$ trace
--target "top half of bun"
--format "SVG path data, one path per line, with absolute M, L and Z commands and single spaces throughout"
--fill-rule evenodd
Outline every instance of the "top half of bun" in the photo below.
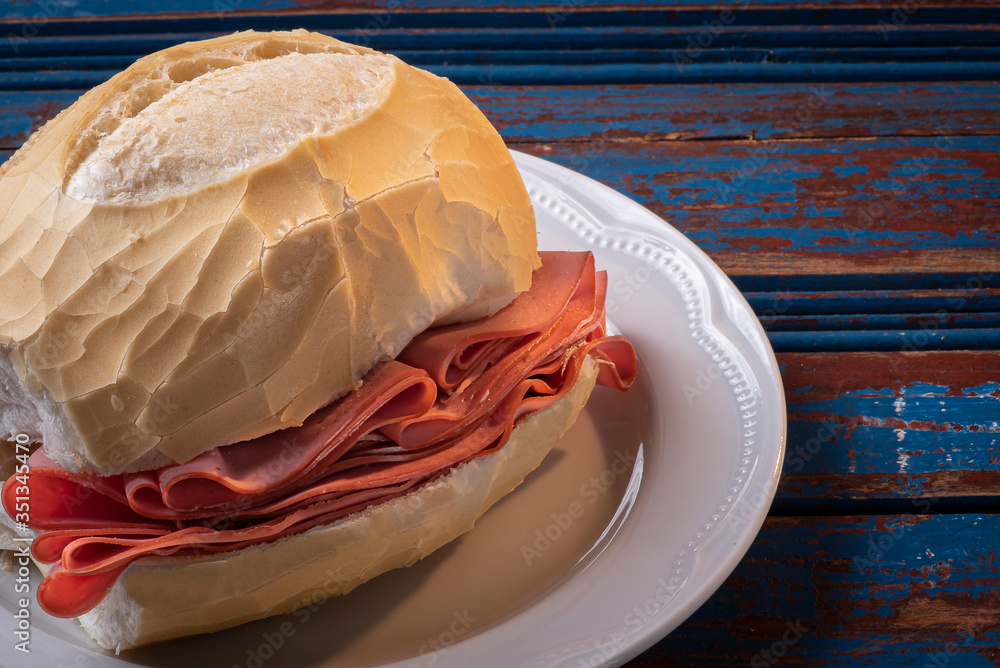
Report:
M 387 56 L 311 32 L 249 33 L 181 45 L 153 54 L 87 93 L 33 136 L 0 170 L 0 428 L 41 438 L 49 454 L 67 468 L 111 473 L 185 461 L 213 447 L 302 423 L 308 415 L 356 386 L 376 361 L 393 356 L 417 333 L 433 323 L 472 319 L 494 312 L 528 287 L 538 260 L 531 204 L 509 153 L 491 124 L 452 83 Z

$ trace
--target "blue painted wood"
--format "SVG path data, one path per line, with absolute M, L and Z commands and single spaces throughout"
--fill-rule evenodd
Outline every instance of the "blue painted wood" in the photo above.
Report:
M 0 91 L 52 90 L 50 89 L 74 90 L 79 93 L 87 90 L 108 80 L 120 70 L 79 70 L 15 72 L 0 71 Z
M 0 92 L 0 148 L 17 148 L 40 126 L 78 98 L 79 93 L 66 91 L 44 91 L 33 95 L 20 92 Z
M 887 291 L 944 289 L 949 290 L 974 290 L 1000 287 L 1000 271 L 996 272 L 958 273 L 937 272 L 920 274 L 880 273 L 841 275 L 834 274 L 789 276 L 744 275 L 731 277 L 734 283 L 742 292 L 776 292 L 775 299 L 780 299 L 780 295 L 796 292 L 821 292 L 825 290 L 883 290 Z
M 860 62 L 870 66 L 879 63 L 907 64 L 945 61 L 949 63 L 994 62 L 1000 60 L 1000 46 L 913 48 L 852 48 L 848 49 L 812 48 L 768 48 L 764 49 L 732 48 L 707 50 L 694 56 L 680 57 L 673 51 L 663 48 L 625 48 L 592 50 L 543 48 L 528 50 L 505 50 L 457 49 L 451 44 L 447 49 L 436 48 L 420 50 L 396 49 L 391 52 L 408 63 L 426 69 L 438 67 L 475 67 L 490 66 L 501 72 L 509 68 L 524 68 L 541 65 L 561 66 L 666 65 L 681 72 L 695 64 L 723 63 L 747 66 L 760 63 L 769 63 L 773 65 L 812 63 L 844 64 Z M 10 57 L 3 60 L 4 69 L 10 72 L 50 72 L 68 70 L 122 70 L 131 65 L 140 54 L 124 54 L 111 55 Z
M 983 281 L 971 277 L 966 283 L 950 285 L 950 289 L 811 292 L 801 290 L 773 292 L 745 292 L 744 296 L 759 317 L 775 350 L 781 352 L 838 351 L 880 351 L 920 349 L 929 350 L 982 350 L 1000 347 L 1000 289 L 983 287 Z M 996 282 L 998 276 L 990 274 L 988 278 Z
M 776 314 L 774 309 L 768 308 L 758 313 L 758 319 L 768 332 L 803 332 L 818 331 L 831 332 L 842 331 L 944 329 L 953 329 L 995 327 L 1000 323 L 1000 312 L 966 313 L 956 313 L 945 311 L 929 313 L 895 313 L 816 315 L 792 316 Z
M 913 63 L 778 63 L 759 60 L 747 63 L 716 63 L 697 60 L 678 64 L 672 62 L 580 65 L 471 65 L 425 64 L 423 68 L 462 85 L 522 85 L 619 84 L 811 82 L 946 81 L 1000 80 L 1000 62 L 991 61 L 981 62 L 931 60 Z M 69 70 L 0 72 L 0 90 L 88 89 L 108 79 L 119 70 L 115 68 L 107 70 Z
M 996 448 L 1000 430 L 996 425 L 998 383 L 988 383 L 958 388 L 959 394 L 950 394 L 953 388 L 915 382 L 891 393 L 884 388 L 872 388 L 821 401 L 792 401 L 789 406 L 789 447 L 783 472 L 791 476 L 832 475 L 910 475 L 911 487 L 895 490 L 894 497 L 903 491 L 915 492 L 921 485 L 919 474 L 947 471 L 1000 471 Z M 784 484 L 783 494 L 790 494 L 798 482 L 794 478 Z M 1000 490 L 982 488 L 979 492 L 997 494 Z M 823 446 L 815 452 L 819 446 L 808 442 L 817 437 Z
M 845 266 L 861 273 L 907 273 L 912 268 L 950 270 L 963 266 L 989 276 L 1000 270 L 1000 214 L 992 204 L 1000 194 L 1000 137 L 951 137 L 929 138 L 878 138 L 864 141 L 830 140 L 807 142 L 680 142 L 675 143 L 605 142 L 595 145 L 572 143 L 518 147 L 582 172 L 636 198 L 707 250 L 725 270 L 733 274 L 846 273 Z
M 715 63 L 693 60 L 693 62 L 653 64 L 630 63 L 626 65 L 564 66 L 482 66 L 438 65 L 425 68 L 458 83 L 503 84 L 508 85 L 621 84 L 785 82 L 817 82 L 838 81 L 857 82 L 880 81 L 971 81 L 1000 79 L 1000 62 L 931 61 L 912 63 L 776 63 L 767 61 L 747 63 Z
M 678 24 L 699 26 L 706 21 L 717 21 L 720 25 L 769 24 L 817 25 L 876 24 L 880 19 L 899 29 L 911 23 L 987 23 L 997 10 L 990 2 L 953 0 L 915 7 L 909 12 L 888 0 L 745 0 L 734 6 L 720 8 L 716 0 L 700 0 L 664 3 L 650 0 L 618 5 L 592 0 L 535 3 L 498 0 L 482 3 L 448 1 L 427 3 L 414 0 L 404 2 L 359 3 L 348 0 L 219 0 L 211 6 L 197 0 L 159 2 L 152 0 L 92 0 L 85 6 L 59 2 L 6 0 L 0 6 L 5 24 L 29 23 L 41 29 L 72 31 L 87 23 L 92 26 L 127 25 L 162 25 L 177 28 L 193 25 L 223 25 L 266 17 L 272 21 L 333 17 L 345 23 L 364 26 L 369 23 L 382 28 L 392 24 L 423 28 L 450 26 L 501 28 L 526 25 L 539 27 Z
M 998 568 L 995 557 L 1000 551 L 1000 515 L 975 513 L 952 515 L 911 515 L 858 517 L 770 518 L 746 556 L 719 591 L 682 626 L 626 666 L 630 668 L 696 666 L 768 668 L 774 666 L 913 666 L 928 668 L 995 665 L 1000 634 L 994 621 L 1000 612 L 1000 595 L 997 590 Z M 910 512 L 927 512 L 928 507 L 919 501 Z
M 896 313 L 811 315 L 793 316 L 777 314 L 775 309 L 767 308 L 758 313 L 758 319 L 768 332 L 804 332 L 821 331 L 826 332 L 880 330 L 892 331 L 934 329 L 995 328 L 1000 322 L 1000 312 L 966 313 L 957 313 L 945 311 L 926 313 Z
M 641 83 L 671 83 L 721 77 L 726 81 L 827 81 L 844 78 L 866 81 L 883 79 L 887 63 L 899 73 L 893 80 L 933 80 L 951 72 L 950 80 L 987 78 L 1000 67 L 1000 46 L 981 47 L 846 49 L 755 49 L 739 48 L 713 49 L 688 56 L 664 49 L 554 50 L 550 48 L 510 51 L 456 50 L 393 50 L 394 54 L 409 63 L 463 83 L 497 84 L 560 83 L 567 81 L 586 83 L 636 82 Z M 59 74 L 79 72 L 84 81 L 91 81 L 89 73 L 106 73 L 125 69 L 137 59 L 135 54 L 20 58 L 3 59 L 5 75 L 0 81 L 15 87 L 20 79 L 32 87 L 55 80 L 70 88 L 81 87 L 71 78 L 59 78 Z M 857 69 L 860 63 L 870 73 L 862 77 Z
M 906 352 L 886 353 L 867 352 L 843 353 L 779 354 L 788 412 L 788 438 L 782 478 L 778 491 L 779 506 L 784 513 L 824 512 L 879 512 L 879 506 L 867 505 L 870 500 L 988 498 L 990 503 L 1000 504 L 1000 355 L 996 343 L 991 351 L 930 352 L 933 330 L 925 340 L 914 340 Z
M 750 292 L 743 294 L 758 314 L 767 315 L 776 314 L 780 311 L 780 315 L 849 314 L 923 313 L 942 314 L 972 312 L 1000 312 L 1000 288 L 960 288 L 956 286 L 949 290 L 919 291 L 912 290 L 878 291 L 828 292 L 764 293 Z
M 506 52 L 546 49 L 570 51 L 640 49 L 661 51 L 678 64 L 726 53 L 734 49 L 836 49 L 847 57 L 854 48 L 925 47 L 941 52 L 941 47 L 994 47 L 1000 44 L 1000 26 L 984 23 L 971 30 L 967 26 L 906 24 L 905 29 L 887 31 L 875 21 L 845 26 L 824 26 L 822 30 L 810 30 L 798 24 L 778 25 L 733 24 L 722 31 L 707 30 L 703 21 L 684 26 L 682 21 L 670 21 L 658 26 L 650 22 L 612 28 L 602 24 L 584 27 L 554 26 L 487 28 L 403 28 L 398 21 L 367 25 L 352 15 L 307 15 L 279 21 L 271 15 L 223 30 L 217 23 L 197 32 L 175 29 L 163 33 L 163 23 L 158 21 L 148 26 L 154 32 L 144 35 L 143 25 L 115 26 L 85 22 L 76 26 L 81 35 L 62 35 L 53 29 L 40 29 L 36 35 L 22 36 L 18 25 L 0 26 L 0 58 L 123 55 L 135 57 L 184 42 L 222 35 L 238 29 L 276 30 L 304 27 L 322 32 L 335 38 L 385 51 L 454 50 L 487 51 L 499 57 Z
M 902 351 L 915 349 L 934 350 L 991 350 L 1000 348 L 1000 327 L 965 329 L 935 327 L 896 331 L 889 330 L 815 331 L 768 331 L 768 337 L 775 352 L 837 352 L 860 351 Z
M 466 86 L 465 88 L 509 142 L 639 139 L 697 140 L 732 138 L 759 139 L 903 135 L 968 134 L 995 134 L 1000 130 L 995 109 L 1000 108 L 1000 84 L 984 83 L 893 83 L 877 84 L 828 83 L 703 85 L 579 86 L 546 86 L 526 87 Z
M 605 0 L 573 0 L 567 3 L 547 0 L 341 0 L 221 0 L 213 9 L 218 12 L 237 11 L 269 11 L 296 10 L 313 12 L 349 9 L 361 13 L 370 12 L 468 10 L 528 10 L 570 13 L 578 11 L 606 10 L 613 5 Z M 206 3 L 196 0 L 89 0 L 85 8 L 73 3 L 48 3 L 43 0 L 2 0 L 0 11 L 10 17 L 31 17 L 39 13 L 55 16 L 100 18 L 108 16 L 196 14 L 205 12 Z M 887 0 L 746 0 L 739 3 L 740 8 L 772 7 L 801 7 L 806 9 L 881 8 L 896 9 L 899 5 Z M 623 8 L 681 9 L 688 8 L 719 7 L 716 0 L 632 0 L 616 6 Z M 935 3 L 936 7 L 957 8 L 978 6 L 986 3 L 963 0 L 946 0 Z

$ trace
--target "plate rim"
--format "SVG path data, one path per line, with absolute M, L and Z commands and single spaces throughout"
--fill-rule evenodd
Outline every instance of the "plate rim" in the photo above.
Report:
M 745 501 L 752 501 L 750 514 L 740 518 L 745 527 L 722 565 L 700 582 L 697 588 L 688 590 L 687 596 L 674 614 L 658 623 L 643 624 L 641 630 L 611 656 L 603 654 L 617 666 L 638 655 L 677 628 L 716 592 L 742 560 L 759 533 L 774 499 L 787 445 L 787 410 L 779 363 L 763 328 L 746 299 L 725 272 L 699 247 L 675 227 L 627 195 L 581 173 L 540 157 L 511 150 L 518 168 L 539 169 L 565 184 L 581 185 L 627 207 L 632 215 L 637 215 L 659 226 L 659 231 L 687 257 L 695 261 L 703 276 L 711 279 L 716 287 L 727 291 L 729 297 L 751 316 L 749 323 L 754 329 L 759 344 L 755 351 L 769 372 L 768 379 L 773 384 L 776 415 L 778 428 L 773 459 L 764 463 L 768 469 L 761 471 L 755 487 L 760 496 L 755 501 L 752 496 Z M 705 536 L 704 543 L 717 535 Z M 751 487 L 748 476 L 745 492 Z M 733 503 L 731 513 L 737 508 Z

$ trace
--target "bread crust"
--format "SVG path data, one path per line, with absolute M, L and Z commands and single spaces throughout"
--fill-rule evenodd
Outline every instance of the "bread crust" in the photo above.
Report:
M 364 582 L 386 571 L 411 565 L 470 529 L 480 516 L 536 468 L 555 443 L 574 422 L 593 390 L 598 373 L 598 363 L 588 356 L 574 385 L 562 399 L 522 419 L 502 449 L 467 463 L 415 491 L 324 526 L 268 544 L 240 550 L 236 553 L 203 557 L 148 557 L 131 564 L 99 606 L 79 619 L 87 631 L 103 648 L 120 650 L 189 635 L 211 632 L 273 615 L 286 613 L 330 596 L 344 595 Z
M 310 414 L 356 387 L 376 361 L 395 356 L 413 336 L 432 324 L 479 318 L 495 312 L 530 285 L 531 271 L 539 266 L 531 204 L 506 146 L 486 119 L 452 83 L 387 56 L 316 34 L 297 31 L 262 34 L 250 32 L 173 47 L 145 58 L 88 93 L 41 129 L 0 171 L 0 386 L 11 388 L 11 396 L 0 396 L 0 431 L 21 431 L 44 443 L 47 454 L 67 469 L 112 474 L 186 461 L 212 448 L 300 424 Z M 152 182 L 148 193 L 174 193 L 154 200 L 108 192 L 75 177 L 108 137 L 121 137 L 152 106 L 208 78 L 233 77 L 268 58 L 314 63 L 327 54 L 340 54 L 340 60 L 376 59 L 392 78 L 385 95 L 330 131 L 297 136 L 278 157 L 265 159 L 219 182 L 202 183 L 178 194 L 175 181 L 184 181 L 186 157 L 148 177 L 173 182 L 166 190 Z

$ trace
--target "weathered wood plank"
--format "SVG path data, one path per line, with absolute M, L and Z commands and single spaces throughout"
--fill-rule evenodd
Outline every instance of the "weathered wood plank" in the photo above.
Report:
M 963 268 L 971 268 L 979 273 L 995 273 L 998 266 L 997 250 L 987 247 L 978 249 L 898 248 L 886 253 L 853 253 L 847 255 L 840 251 L 803 253 L 795 251 L 753 251 L 753 256 L 749 257 L 744 253 L 719 253 L 709 250 L 709 254 L 729 276 L 793 276 L 808 275 L 818 278 L 825 275 L 871 274 L 878 271 L 908 273 L 920 272 L 925 275 L 954 272 Z
M 32 23 L 6 24 L 6 39 L 0 41 L 0 59 L 142 55 L 186 41 L 209 38 L 242 29 L 269 30 L 307 28 L 350 42 L 390 52 L 448 50 L 473 51 L 488 59 L 540 50 L 613 56 L 619 51 L 640 49 L 660 51 L 679 67 L 705 59 L 717 60 L 738 49 L 811 49 L 820 54 L 832 48 L 849 60 L 863 48 L 884 50 L 912 48 L 938 49 L 937 55 L 948 56 L 942 48 L 996 47 L 1000 42 L 1000 26 L 982 20 L 972 25 L 912 21 L 888 27 L 871 18 L 844 25 L 832 24 L 819 28 L 794 21 L 789 25 L 761 23 L 755 15 L 735 17 L 729 25 L 718 26 L 720 13 L 676 14 L 653 17 L 644 15 L 629 24 L 615 25 L 621 14 L 601 15 L 602 21 L 581 27 L 549 22 L 541 14 L 518 25 L 498 26 L 495 21 L 462 27 L 461 23 L 473 14 L 420 14 L 421 20 L 437 20 L 439 24 L 404 27 L 415 19 L 410 14 L 393 14 L 375 22 L 366 14 L 275 14 L 194 24 L 188 19 L 124 23 L 120 22 L 80 21 L 35 27 Z M 507 21 L 524 14 L 503 14 Z M 0 20 L 0 36 L 5 26 Z
M 975 81 L 1000 79 L 1000 61 L 946 61 L 928 54 L 928 60 L 907 63 L 795 62 L 770 62 L 763 53 L 760 60 L 748 62 L 692 62 L 680 67 L 671 62 L 574 65 L 551 65 L 543 63 L 520 65 L 454 65 L 445 63 L 423 64 L 424 69 L 449 79 L 460 85 L 532 85 L 726 83 L 763 82 L 774 83 L 828 82 L 927 81 Z M 108 79 L 119 70 L 69 70 L 0 72 L 0 90 L 87 89 Z
M 27 94 L 20 92 L 0 92 L 0 148 L 16 149 L 36 130 L 79 97 L 79 91 L 45 91 L 40 93 Z
M 992 350 L 1000 348 L 1000 327 L 950 329 L 935 325 L 931 328 L 916 330 L 849 330 L 827 331 L 822 330 L 802 332 L 768 331 L 768 337 L 775 352 L 841 352 L 864 351 L 904 351 L 916 349 L 929 350 Z
M 767 315 L 773 312 L 770 307 L 758 312 L 758 317 L 765 330 L 794 332 L 879 330 L 888 331 L 913 330 L 937 328 L 944 329 L 985 328 L 993 327 L 1000 323 L 1000 312 L 965 313 L 961 312 L 919 313 L 810 315 Z M 892 295 L 884 294 L 880 296 L 890 300 Z
M 761 315 L 760 320 L 776 352 L 857 351 L 966 350 L 1000 349 L 1000 312 L 958 313 L 942 311 L 938 313 L 876 315 L 866 314 L 793 316 Z M 891 309 L 891 295 L 882 295 Z
M 1000 214 L 993 205 L 1000 193 L 1000 137 L 943 136 L 935 138 L 875 138 L 866 140 L 667 142 L 622 142 L 519 144 L 514 146 L 584 173 L 638 200 L 695 241 L 732 275 L 961 272 L 995 273 L 1000 270 Z
M 1000 351 L 924 352 L 918 339 L 907 352 L 873 353 L 778 354 L 787 401 L 788 439 L 783 473 L 776 497 L 782 513 L 825 508 L 857 512 L 866 500 L 984 497 L 992 506 L 1000 497 Z M 928 329 L 922 345 L 926 346 L 935 330 Z
M 990 62 L 1000 60 L 1000 46 L 934 47 L 818 48 L 814 46 L 789 48 L 768 47 L 764 48 L 714 48 L 685 59 L 676 58 L 674 51 L 662 45 L 658 48 L 636 48 L 632 46 L 610 49 L 560 49 L 547 42 L 541 48 L 510 50 L 483 49 L 482 45 L 465 49 L 446 42 L 426 49 L 393 49 L 393 53 L 408 63 L 425 68 L 459 67 L 480 68 L 490 66 L 491 71 L 502 72 L 509 68 L 529 68 L 541 65 L 582 68 L 619 65 L 668 66 L 681 71 L 696 64 L 717 63 L 735 64 L 746 67 L 765 62 L 773 65 L 818 63 L 823 64 L 863 64 L 873 67 L 889 62 L 901 68 L 914 63 L 924 64 L 943 60 L 952 63 Z M 19 55 L 3 59 L 4 69 L 10 72 L 104 71 L 126 69 L 139 54 L 128 53 L 102 54 L 95 55 L 72 54 L 25 57 Z
M 169 17 L 179 15 L 242 12 L 350 12 L 354 13 L 439 12 L 451 10 L 464 11 L 528 11 L 549 13 L 556 19 L 567 20 L 568 16 L 596 11 L 633 11 L 646 9 L 693 10 L 716 9 L 719 5 L 718 0 L 634 0 L 613 4 L 595 0 L 577 0 L 557 2 L 550 0 L 428 0 L 366 0 L 360 3 L 349 0 L 220 0 L 211 11 L 206 11 L 205 3 L 195 0 L 180 0 L 133 2 L 122 0 L 100 0 L 89 2 L 84 9 L 73 3 L 47 2 L 43 0 L 5 0 L 0 6 L 8 20 L 32 19 L 40 15 L 50 20 L 85 17 L 91 19 L 131 17 Z M 799 8 L 810 10 L 852 9 L 879 9 L 892 11 L 900 6 L 890 0 L 744 0 L 739 3 L 740 9 L 775 8 L 787 10 Z M 931 8 L 937 9 L 978 7 L 989 6 L 981 0 L 937 0 Z
M 1000 348 L 1000 286 L 1000 273 L 967 278 L 947 288 L 937 285 L 931 289 L 911 290 L 815 291 L 785 287 L 765 292 L 745 291 L 744 296 L 759 317 L 776 352 L 830 351 L 959 350 Z
M 664 668 L 670 666 L 815 666 L 902 665 L 943 667 L 995 665 L 1000 635 L 996 623 L 1000 608 L 996 554 L 1000 552 L 1000 516 L 992 514 L 906 516 L 769 518 L 745 558 L 711 599 L 675 631 L 626 666 L 630 668 Z M 913 511 L 927 512 L 921 503 Z
M 1000 281 L 1000 276 L 989 275 L 974 283 L 958 284 L 949 289 L 826 291 L 785 291 L 781 293 L 748 291 L 743 295 L 758 314 L 777 314 L 779 310 L 782 315 L 864 314 L 913 313 L 934 313 L 938 314 L 1000 311 L 1000 287 L 990 287 Z
M 839 274 L 786 276 L 744 275 L 732 277 L 734 282 L 743 292 L 773 292 L 776 300 L 781 300 L 781 294 L 795 292 L 821 292 L 827 290 L 866 290 L 889 291 L 917 289 L 928 290 L 956 290 L 1000 287 L 1000 274 L 973 272 L 944 272 L 913 274 L 901 273 Z
M 974 83 L 862 84 L 834 83 L 811 84 L 661 85 L 628 86 L 514 87 L 470 86 L 464 87 L 509 142 L 641 140 L 756 139 L 781 139 L 827 137 L 864 137 L 894 135 L 996 134 L 1000 128 L 996 109 L 1000 107 L 1000 84 L 978 82 Z
M 830 137 L 862 137 L 899 135 L 1000 134 L 1000 84 L 991 82 L 933 84 L 741 84 L 723 87 L 707 85 L 580 86 L 526 86 L 506 87 L 469 85 L 464 88 L 509 142 L 554 142 L 639 140 L 778 139 Z M 79 90 L 0 91 L 0 148 L 17 148 L 36 127 L 78 98 Z
M 821 291 L 780 278 L 773 279 L 768 291 L 760 292 L 744 289 L 744 296 L 760 319 L 775 349 L 785 352 L 819 350 L 948 350 L 1000 347 L 1000 286 L 1000 273 L 990 274 L 981 273 L 977 276 L 952 277 L 953 283 L 930 280 L 919 290 L 896 289 Z M 834 285 L 843 278 L 830 276 L 829 282 Z

